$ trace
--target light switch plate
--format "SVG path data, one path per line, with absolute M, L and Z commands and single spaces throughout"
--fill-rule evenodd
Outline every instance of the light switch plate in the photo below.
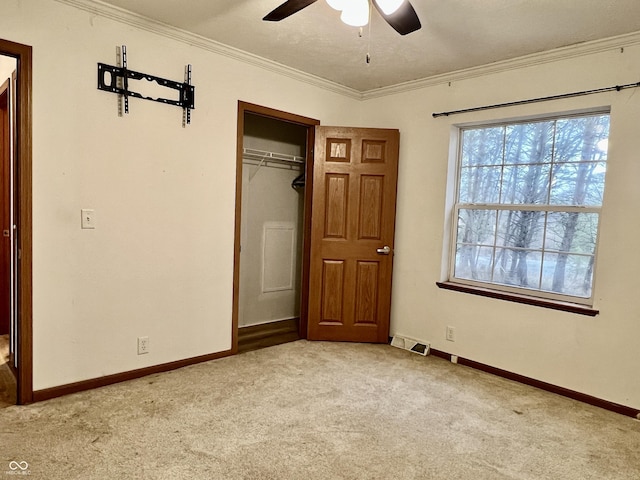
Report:
M 92 209 L 81 209 L 81 229 L 95 229 L 95 211 Z

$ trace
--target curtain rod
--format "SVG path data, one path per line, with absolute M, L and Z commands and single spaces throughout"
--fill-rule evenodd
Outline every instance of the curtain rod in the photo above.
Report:
M 445 112 L 435 113 L 432 114 L 433 118 L 458 114 L 474 112 L 505 107 L 555 100 L 588 95 L 616 90 L 616 91 L 620 91 L 624 89 L 640 87 L 640 82 L 589 90 L 544 97 L 497 104 Z

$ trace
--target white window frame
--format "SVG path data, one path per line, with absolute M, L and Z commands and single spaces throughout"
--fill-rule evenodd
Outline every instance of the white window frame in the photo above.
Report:
M 469 130 L 499 127 L 547 121 L 554 121 L 572 118 L 579 118 L 591 116 L 606 115 L 610 116 L 610 107 L 591 110 L 532 117 L 483 122 L 455 126 L 456 130 L 457 140 L 454 144 L 456 149 L 454 158 L 455 164 L 455 172 L 452 208 L 451 208 L 448 265 L 448 282 L 515 295 L 523 295 L 540 299 L 587 306 L 591 307 L 595 298 L 596 282 L 596 269 L 602 211 L 602 206 L 579 206 L 540 204 L 474 203 L 459 203 L 460 186 L 462 171 L 463 132 Z M 534 288 L 517 287 L 489 281 L 482 281 L 464 278 L 455 277 L 458 225 L 458 218 L 460 209 L 494 210 L 498 212 L 511 210 L 518 211 L 567 212 L 592 213 L 598 214 L 598 221 L 594 253 L 593 270 L 591 285 L 591 294 L 589 298 L 556 293 Z M 544 254 L 544 252 L 557 253 L 552 249 L 547 250 L 543 249 L 529 249 Z M 494 238 L 493 249 L 502 248 L 496 245 L 497 233 Z M 547 222 L 545 221 L 543 236 L 546 234 Z M 574 164 L 590 162 L 572 162 Z M 541 268 L 540 277 L 544 274 Z M 570 255 L 580 255 L 578 252 Z M 589 257 L 592 255 L 582 254 Z

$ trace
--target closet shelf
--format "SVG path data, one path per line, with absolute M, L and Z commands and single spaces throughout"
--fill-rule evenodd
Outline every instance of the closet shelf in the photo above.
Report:
M 247 148 L 243 148 L 243 159 L 252 162 L 259 162 L 259 166 L 270 163 L 301 166 L 306 162 L 304 157 L 292 155 Z

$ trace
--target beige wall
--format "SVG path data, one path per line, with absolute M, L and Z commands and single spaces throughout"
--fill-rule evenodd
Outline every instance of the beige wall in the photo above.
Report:
M 0 84 L 4 83 L 7 79 L 11 78 L 12 73 L 16 68 L 16 60 L 11 57 L 0 55 Z
M 392 332 L 431 342 L 434 348 L 557 385 L 636 408 L 640 407 L 640 385 L 636 368 L 640 363 L 640 300 L 637 280 L 640 269 L 640 250 L 637 246 L 640 230 L 637 208 L 640 203 L 640 162 L 638 156 L 640 149 L 640 92 L 636 89 L 434 119 L 431 113 L 637 82 L 640 69 L 640 44 L 585 56 L 459 81 L 455 81 L 367 101 L 363 107 L 367 118 L 378 118 L 377 126 L 400 128 L 401 138 L 396 243 L 393 285 Z M 595 306 L 601 313 L 595 318 L 438 289 L 434 282 L 446 279 L 448 244 L 449 193 L 451 136 L 456 124 L 485 121 L 592 108 L 611 106 L 610 147 L 595 282 Z M 457 339 L 454 343 L 445 340 L 446 325 L 455 326 Z
M 229 349 L 231 345 L 231 325 L 235 192 L 237 101 L 242 100 L 322 120 L 327 123 L 356 124 L 357 102 L 347 97 L 243 62 L 49 0 L 4 3 L 0 23 L 1 38 L 33 46 L 33 294 L 34 386 L 35 390 Z M 127 45 L 129 68 L 162 77 L 181 81 L 185 63 L 192 63 L 197 102 L 190 127 L 182 129 L 180 108 L 134 99 L 130 100 L 130 114 L 120 119 L 116 113 L 116 96 L 96 89 L 97 61 L 115 65 L 115 46 Z M 95 208 L 97 229 L 80 230 L 81 208 Z M 137 336 L 150 336 L 150 353 L 138 357 L 136 347 Z
M 392 321 L 392 332 L 430 341 L 433 347 L 504 369 L 640 409 L 640 388 L 635 367 L 640 364 L 640 307 L 636 281 L 640 267 L 637 218 L 640 138 L 640 94 L 632 90 L 433 120 L 432 112 L 535 97 L 637 81 L 640 68 L 639 45 L 555 61 L 363 101 L 266 69 L 49 0 L 9 1 L 0 18 L 1 37 L 34 46 L 33 232 L 34 236 L 34 388 L 39 389 L 227 349 L 231 341 L 231 316 L 237 100 L 243 100 L 319 119 L 325 124 L 392 127 L 401 129 L 400 167 Z M 458 123 L 549 113 L 611 105 L 610 153 L 596 276 L 595 305 L 602 313 L 593 318 L 436 289 L 435 282 L 444 279 L 446 251 L 447 188 L 451 134 Z M 196 102 L 192 125 L 182 130 L 178 108 L 132 99 L 130 116 L 116 117 L 116 96 L 96 90 L 96 62 L 115 63 L 115 45 L 127 44 L 130 68 L 180 80 L 185 62 L 193 65 Z M 91 232 L 80 229 L 80 208 L 95 208 L 98 228 Z M 151 354 L 136 356 L 136 336 L 149 335 Z M 445 325 L 456 327 L 456 343 L 444 341 Z

